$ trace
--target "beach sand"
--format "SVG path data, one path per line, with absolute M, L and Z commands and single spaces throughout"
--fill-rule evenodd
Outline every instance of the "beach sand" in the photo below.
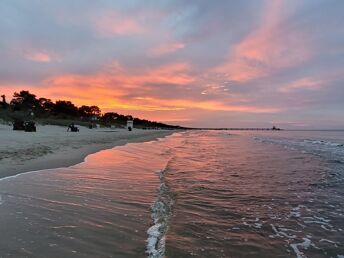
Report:
M 0 124 L 0 178 L 11 176 L 21 173 L 31 171 L 70 166 L 82 162 L 87 155 L 101 150 L 110 148 L 132 142 L 143 142 L 166 136 L 174 132 L 173 131 L 157 130 L 144 130 L 136 129 L 130 132 L 124 129 L 109 129 L 105 128 L 91 129 L 80 127 L 80 132 L 67 132 L 66 127 L 46 125 L 47 126 L 38 125 L 35 133 L 19 131 L 13 131 L 11 126 Z

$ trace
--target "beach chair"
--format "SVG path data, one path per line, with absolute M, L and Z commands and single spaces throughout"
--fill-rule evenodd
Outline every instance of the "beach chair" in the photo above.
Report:
M 79 132 L 79 128 L 77 127 L 73 124 L 71 124 L 70 126 L 69 124 L 67 131 L 75 132 Z
M 13 123 L 13 130 L 21 130 L 23 131 L 25 129 L 24 122 L 25 121 L 19 120 L 15 120 Z
M 24 131 L 27 132 L 36 132 L 36 129 L 35 122 L 31 121 L 27 121 L 29 122 L 25 122 L 24 125 Z

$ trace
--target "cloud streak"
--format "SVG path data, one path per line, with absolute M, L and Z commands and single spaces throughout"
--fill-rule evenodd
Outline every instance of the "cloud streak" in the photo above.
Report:
M 283 14 L 282 12 L 285 8 L 286 1 L 280 0 L 267 2 L 265 9 L 262 15 L 262 19 L 259 26 L 251 32 L 238 43 L 232 47 L 227 62 L 216 68 L 215 71 L 223 74 L 228 80 L 245 81 L 257 79 L 268 76 L 280 69 L 283 69 L 299 65 L 308 59 L 310 55 L 309 46 L 302 40 L 303 36 L 301 31 L 294 30 L 292 31 L 285 28 L 286 24 L 283 24 Z
M 144 29 L 139 23 L 139 22 L 132 17 L 127 17 L 117 12 L 113 11 L 108 11 L 101 15 L 93 18 L 93 22 L 95 31 L 98 36 L 103 37 L 111 37 L 119 35 L 129 35 L 143 33 Z
M 35 51 L 30 51 L 25 54 L 25 57 L 29 60 L 37 62 L 50 62 L 51 60 L 51 58 L 49 54 L 48 54 L 44 51 L 37 51 L 33 50 Z
M 180 49 L 182 49 L 186 46 L 182 43 L 164 43 L 155 48 L 153 48 L 149 50 L 149 54 L 153 56 L 159 56 L 167 54 L 172 53 Z

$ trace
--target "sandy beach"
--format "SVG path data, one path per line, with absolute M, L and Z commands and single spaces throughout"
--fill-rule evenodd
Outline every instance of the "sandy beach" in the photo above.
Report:
M 101 150 L 110 148 L 132 142 L 141 142 L 153 140 L 173 133 L 173 131 L 155 130 L 144 130 L 136 129 L 131 132 L 124 129 L 108 129 L 104 128 L 96 129 L 89 129 L 84 127 L 80 127 L 80 132 L 76 133 L 66 131 L 66 127 L 46 125 L 37 125 L 37 132 L 33 133 L 20 131 L 13 131 L 11 126 L 0 124 L 0 178 L 14 175 L 25 172 L 52 168 L 67 167 L 82 162 L 87 155 Z

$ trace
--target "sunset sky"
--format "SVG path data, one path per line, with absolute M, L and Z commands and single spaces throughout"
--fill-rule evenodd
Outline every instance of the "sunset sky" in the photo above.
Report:
M 275 125 L 285 128 L 344 128 L 344 0 L 225 0 L 221 1 L 199 0 L 190 1 L 180 0 L 171 1 L 89 0 L 2 0 L 0 10 L 0 93 L 4 93 L 10 98 L 14 91 L 29 90 L 40 97 L 70 100 L 79 105 L 98 105 L 104 111 L 112 111 L 184 126 L 222 127 L 269 127 Z

